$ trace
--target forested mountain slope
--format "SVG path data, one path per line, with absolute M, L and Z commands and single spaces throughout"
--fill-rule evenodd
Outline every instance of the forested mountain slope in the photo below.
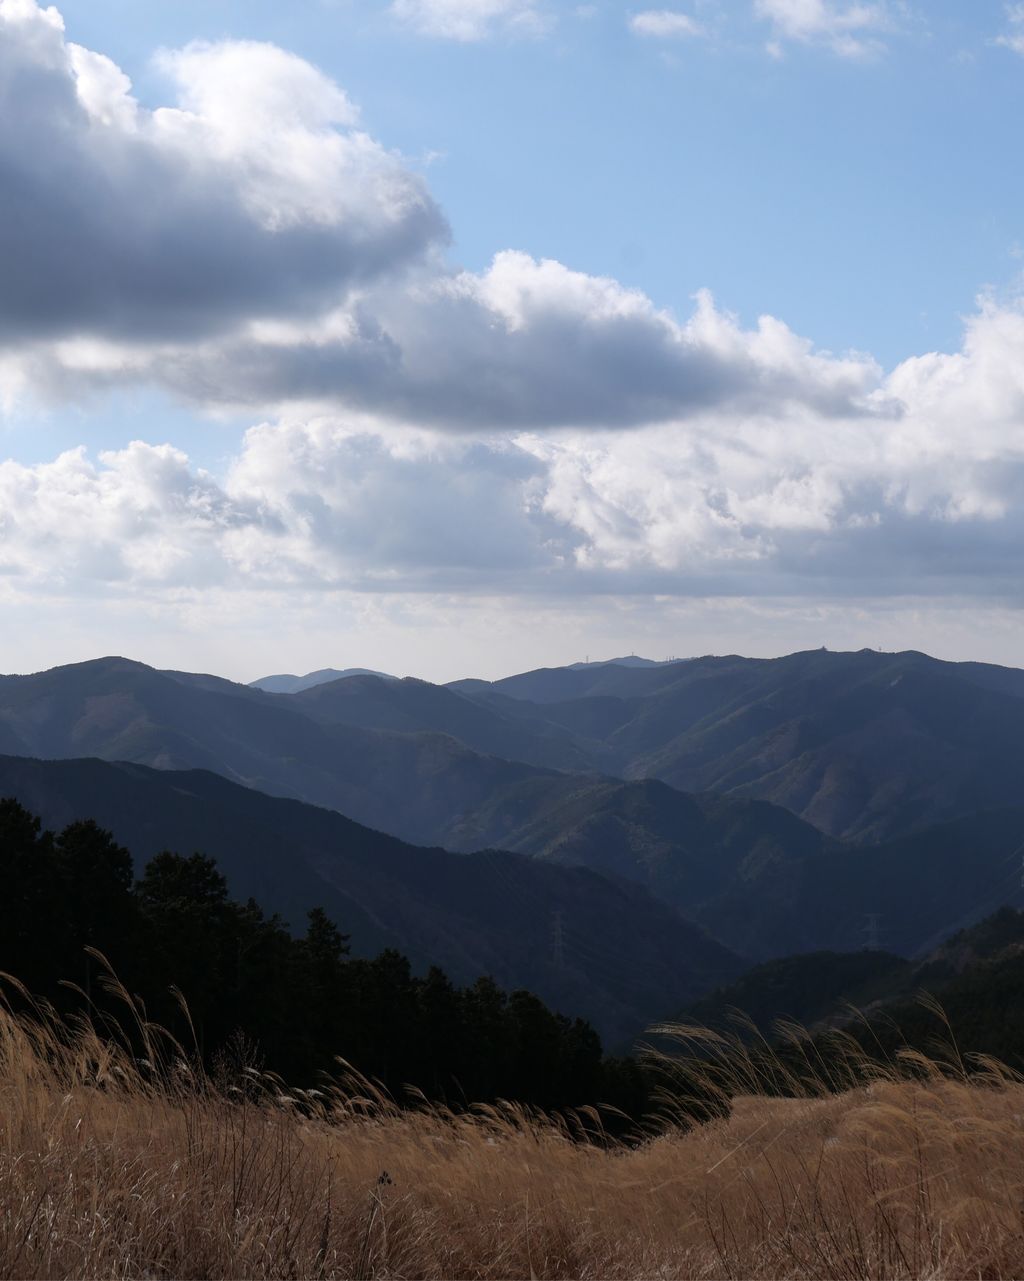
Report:
M 777 959 L 757 967 L 690 1006 L 681 1016 L 684 1021 L 740 1033 L 751 1040 L 755 1036 L 735 1014 L 741 1011 L 765 1038 L 777 1033 L 780 1021 L 797 1023 L 817 1033 L 817 1050 L 826 1060 L 830 1052 L 823 1029 L 837 1027 L 858 1040 L 865 1052 L 876 1058 L 894 1056 L 907 1045 L 947 1062 L 956 1073 L 979 1068 L 978 1055 L 990 1055 L 1018 1070 L 1024 1069 L 1024 912 L 1007 907 L 962 930 L 914 962 L 883 952 L 821 953 Z
M 794 858 L 824 847 L 820 834 L 784 811 L 746 801 L 697 801 L 656 782 L 615 780 L 537 766 L 500 755 L 518 751 L 583 767 L 588 759 L 580 740 L 552 722 L 537 725 L 496 713 L 445 688 L 419 682 L 350 677 L 293 695 L 275 696 L 208 676 L 159 671 L 121 659 L 107 659 L 26 677 L 0 678 L 0 730 L 8 752 L 58 759 L 89 755 L 174 769 L 201 767 L 263 791 L 322 805 L 413 842 L 470 851 L 484 847 L 510 848 L 566 865 L 580 865 L 642 883 L 691 917 L 737 879 L 777 883 Z M 763 939 L 750 946 L 777 948 L 767 920 Z M 787 936 L 783 950 L 800 944 Z
M 800 920 L 795 901 L 809 865 L 821 859 L 827 867 L 840 853 L 838 845 L 786 810 L 761 802 L 684 794 L 656 780 L 626 782 L 598 777 L 538 776 L 504 788 L 446 833 L 446 845 L 465 851 L 489 845 L 516 850 L 562 866 L 586 866 L 612 877 L 638 882 L 747 956 L 758 957 L 803 948 L 817 924 Z
M 587 740 L 558 724 L 539 717 L 527 721 L 466 697 L 447 687 L 409 678 L 398 680 L 368 676 L 353 676 L 297 692 L 286 704 L 319 723 L 393 732 L 449 735 L 477 752 L 559 770 L 590 771 L 602 754 L 601 742 Z
M 0 678 L 0 749 L 51 757 L 88 753 L 168 767 L 197 766 L 216 770 L 252 786 L 325 804 L 416 841 L 446 840 L 453 817 L 470 815 L 502 787 L 529 779 L 531 768 L 661 780 L 680 790 L 771 801 L 793 811 L 828 834 L 861 840 L 883 840 L 969 813 L 1016 804 L 1024 786 L 1024 672 L 984 665 L 944 663 L 920 654 L 809 652 L 778 659 L 710 658 L 643 667 L 613 663 L 540 671 L 489 684 L 469 680 L 438 688 L 422 681 L 356 676 L 280 696 L 210 677 L 158 671 L 121 659 L 105 659 L 29 676 Z
M 649 669 L 597 664 L 583 669 L 547 669 L 493 682 L 463 681 L 452 687 L 467 697 L 524 720 L 559 724 L 583 740 L 600 739 L 600 754 L 593 759 L 602 772 L 629 777 L 656 777 L 679 789 L 761 799 L 782 805 L 831 835 L 869 841 L 904 834 L 950 818 L 1017 803 L 1024 789 L 1024 672 L 980 664 L 942 662 L 918 653 L 834 653 L 818 650 L 765 661 L 737 657 L 701 658 Z
M 12 754 L 62 759 L 92 755 L 171 769 L 205 768 L 251 788 L 324 806 L 409 841 L 464 851 L 496 846 L 642 885 L 741 954 L 757 958 L 860 945 L 867 913 L 883 914 L 883 945 L 908 955 L 1014 897 L 1024 821 L 1005 806 L 1023 794 L 1024 673 L 982 665 L 941 663 L 918 654 L 833 654 L 817 651 L 777 660 L 707 659 L 653 666 L 605 664 L 525 674 L 491 686 L 471 681 L 448 687 L 360 675 L 277 696 L 208 675 L 158 671 L 123 659 L 105 659 L 24 677 L 0 677 L 0 749 Z M 798 814 L 818 819 L 824 829 L 882 841 L 854 846 L 826 838 Z M 664 783 L 664 778 L 705 789 L 693 796 Z M 628 780 L 594 772 L 611 760 Z
M 184 855 L 198 850 L 216 859 L 235 897 L 251 896 L 300 928 L 310 907 L 321 905 L 352 939 L 353 951 L 367 957 L 390 945 L 404 951 L 417 965 L 440 964 L 457 982 L 471 982 L 485 972 L 506 988 L 527 987 L 553 1006 L 586 1016 L 613 1045 L 631 1038 L 650 1021 L 742 970 L 740 959 L 638 887 L 613 883 L 585 869 L 558 867 L 519 855 L 494 851 L 462 855 L 411 846 L 357 824 L 332 811 L 261 794 L 204 771 L 164 771 L 94 760 L 43 761 L 3 756 L 0 760 L 0 795 L 13 797 L 55 829 L 83 816 L 93 818 L 133 852 L 140 865 L 167 846 Z
M 56 759 L 90 756 L 135 762 L 166 769 L 205 768 L 256 789 L 336 809 L 360 822 L 421 843 L 433 843 L 454 815 L 483 802 L 504 784 L 531 776 L 535 767 L 477 753 L 452 736 L 440 733 L 403 733 L 330 722 L 310 714 L 302 700 L 290 695 L 277 696 L 209 676 L 159 671 L 125 659 L 111 658 L 50 670 L 33 676 L 0 678 L 0 751 Z

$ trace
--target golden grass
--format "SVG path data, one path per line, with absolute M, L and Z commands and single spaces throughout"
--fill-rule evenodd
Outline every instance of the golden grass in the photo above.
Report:
M 317 1095 L 287 1094 L 275 1080 L 242 1071 L 240 1085 L 215 1087 L 174 1062 L 174 1048 L 149 1047 L 162 1064 L 152 1071 L 84 1024 L 72 1032 L 0 1012 L 0 1277 L 705 1278 L 1024 1277 L 1024 1084 L 992 1064 L 975 1078 L 921 1059 L 911 1080 L 894 1068 L 858 1064 L 859 1083 L 835 1095 L 809 1073 L 793 1098 L 737 1097 L 730 1116 L 687 1131 L 672 1125 L 632 1146 L 580 1142 L 571 1121 L 545 1121 L 513 1108 L 485 1109 L 458 1118 L 435 1108 L 401 1113 L 351 1080 Z M 734 1066 L 733 1086 L 758 1085 L 756 1061 L 738 1043 L 704 1038 L 705 1063 Z

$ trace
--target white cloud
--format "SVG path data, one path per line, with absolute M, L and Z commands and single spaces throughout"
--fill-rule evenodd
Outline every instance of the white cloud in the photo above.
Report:
M 19 377 L 56 395 L 74 396 L 92 387 L 149 380 L 201 405 L 247 407 L 262 412 L 291 405 L 374 413 L 384 418 L 454 431 L 559 427 L 623 427 L 678 420 L 719 404 L 777 415 L 800 403 L 830 414 L 892 412 L 879 390 L 879 368 L 867 357 L 823 354 L 772 317 L 747 330 L 703 293 L 692 316 L 682 324 L 639 291 L 518 252 L 505 251 L 483 273 L 426 271 L 391 286 L 364 290 L 353 305 L 311 322 L 259 321 L 216 341 L 131 345 L 76 339 L 28 352 Z
M 400 22 L 424 35 L 466 43 L 474 43 L 499 35 L 538 36 L 548 28 L 550 21 L 530 0 L 393 0 L 391 11 Z
M 657 38 L 695 37 L 703 34 L 703 29 L 694 18 L 674 10 L 659 9 L 642 11 L 632 14 L 629 19 L 629 27 L 635 34 Z
M 376 431 L 368 425 L 318 420 L 261 426 L 250 431 L 225 488 L 242 507 L 256 506 L 271 517 L 247 543 L 244 554 L 271 582 L 284 562 L 288 573 L 310 583 L 385 587 L 493 583 L 506 575 L 546 569 L 559 557 L 554 545 L 571 537 L 570 531 L 558 530 L 539 508 L 544 468 L 537 459 L 510 441 L 457 441 L 415 429 Z
M 27 0 L 0 0 L 0 156 L 5 198 L 0 207 L 0 253 L 8 267 L 0 307 L 0 332 L 7 341 L 0 396 L 27 392 L 66 399 L 118 383 L 153 382 L 201 406 L 239 405 L 269 414 L 291 405 L 360 413 L 455 430 L 634 425 L 679 419 L 718 403 L 777 413 L 798 402 L 830 412 L 876 412 L 877 369 L 867 359 L 819 355 L 776 320 L 765 319 L 749 331 L 702 299 L 692 319 L 681 323 L 635 289 L 506 250 L 481 274 L 452 270 L 440 258 L 446 225 L 421 180 L 357 127 L 355 109 L 341 90 L 309 64 L 272 46 L 248 43 L 197 44 L 161 55 L 160 64 L 176 86 L 175 105 L 148 112 L 133 100 L 127 78 L 106 58 L 65 43 L 59 20 Z
M 892 26 L 891 14 L 884 0 L 874 3 L 860 0 L 754 0 L 754 11 L 758 17 L 772 23 L 775 37 L 768 47 L 776 56 L 782 52 L 782 41 L 788 40 L 808 44 L 821 43 L 842 57 L 859 58 L 878 51 L 882 47 L 877 37 Z
M 396 583 L 468 585 L 549 566 L 554 555 L 552 541 L 572 539 L 571 531 L 557 530 L 532 495 L 545 470 L 539 460 L 510 442 L 454 441 L 417 430 L 376 432 L 361 424 L 318 421 L 253 427 L 223 482 L 191 466 L 181 450 L 138 442 L 91 460 L 83 448 L 67 451 L 52 462 L 27 467 L 11 461 L 0 464 L 0 576 L 26 590 L 43 588 L 87 595 L 99 585 L 229 588 L 355 587 L 390 590 Z
M 272 46 L 248 43 L 191 46 L 161 59 L 176 88 L 175 105 L 148 112 L 133 99 L 128 78 L 107 58 L 65 41 L 60 15 L 26 0 L 0 0 L 0 256 L 4 263 L 4 287 L 0 297 L 0 337 L 9 348 L 73 338 L 121 342 L 129 352 L 145 340 L 201 340 L 261 316 L 308 315 L 336 305 L 358 287 L 428 253 L 447 236 L 445 223 L 421 181 L 355 125 L 355 114 L 345 95 L 313 66 Z
M 59 16 L 26 0 L 0 0 L 0 248 L 11 285 L 0 297 L 0 396 L 69 395 L 120 383 L 154 383 L 202 406 L 244 405 L 269 420 L 249 432 L 221 476 L 206 474 L 174 447 L 141 442 L 97 457 L 76 449 L 42 465 L 0 464 L 0 599 L 200 592 L 217 601 L 266 592 L 467 595 L 498 590 L 507 596 L 815 599 L 922 595 L 1016 602 L 1024 527 L 1024 308 L 983 301 L 956 353 L 919 355 L 886 375 L 868 355 L 824 353 L 772 316 L 747 326 L 700 294 L 691 316 L 680 319 L 620 282 L 506 250 L 480 272 L 456 271 L 440 257 L 445 224 L 421 181 L 362 131 L 346 95 L 309 64 L 264 44 L 194 45 L 161 58 L 176 90 L 172 107 L 144 110 L 114 63 L 65 42 Z M 879 7 L 762 3 L 782 39 L 866 40 Z
M 254 519 L 255 513 L 233 503 L 209 476 L 191 471 L 185 454 L 172 448 L 135 442 L 125 450 L 101 454 L 98 464 L 89 461 L 84 449 L 69 450 L 51 463 L 28 467 L 10 461 L 0 464 L 0 574 L 78 594 L 93 591 L 98 583 L 145 581 L 208 583 L 219 578 L 209 561 L 230 529 Z
M 1009 24 L 1009 31 L 996 38 L 995 43 L 1010 49 L 1019 54 L 1024 55 L 1024 3 L 1015 3 L 1006 5 L 1006 11 Z
M 454 435 L 362 417 L 293 418 L 252 428 L 222 480 L 193 469 L 177 450 L 138 443 L 92 461 L 80 450 L 34 468 L 7 463 L 0 470 L 0 568 L 20 590 L 88 591 L 90 582 L 141 588 L 205 585 L 210 590 L 414 592 L 586 595 L 824 599 L 925 595 L 1009 602 L 1019 598 L 1018 550 L 1024 537 L 1024 309 L 985 302 L 969 323 L 961 351 L 908 359 L 881 382 L 880 393 L 901 410 L 888 416 L 850 415 L 797 402 L 784 413 L 711 403 L 684 420 L 636 429 L 533 431 Z M 770 326 L 750 336 L 711 312 L 693 323 L 719 332 L 721 347 L 768 348 L 775 377 L 784 355 L 798 366 L 812 356 Z M 520 320 L 520 292 L 499 289 L 493 303 L 512 325 Z M 616 316 L 634 305 L 614 295 L 603 303 Z

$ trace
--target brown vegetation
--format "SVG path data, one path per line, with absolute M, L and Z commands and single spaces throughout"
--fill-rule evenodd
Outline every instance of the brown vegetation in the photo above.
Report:
M 687 1131 L 671 1123 L 632 1146 L 580 1141 L 583 1129 L 599 1127 L 596 1115 L 545 1121 L 508 1106 L 456 1117 L 436 1109 L 400 1112 L 353 1080 L 316 1094 L 291 1093 L 237 1064 L 233 1082 L 199 1079 L 146 1029 L 153 1068 L 84 1024 L 73 1031 L 0 1012 L 0 1275 L 7 1277 L 347 1277 L 444 1278 L 1019 1277 L 1024 1275 L 1024 1083 L 990 1063 L 974 1075 L 916 1057 L 904 1070 L 849 1063 L 850 1088 L 832 1094 L 819 1074 L 805 1073 L 798 1098 L 736 1097 L 730 1116 Z M 762 1068 L 737 1044 L 711 1041 L 703 1046 L 711 1077 L 733 1063 L 733 1086 L 754 1085 Z

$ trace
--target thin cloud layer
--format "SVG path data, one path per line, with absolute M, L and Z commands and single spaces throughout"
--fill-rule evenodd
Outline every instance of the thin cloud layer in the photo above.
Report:
M 1015 3 L 1006 5 L 1006 13 L 1008 21 L 1008 30 L 996 38 L 995 43 L 1024 56 L 1024 3 Z
M 642 11 L 632 14 L 629 19 L 629 27 L 634 34 L 661 39 L 670 39 L 696 37 L 703 34 L 703 28 L 692 16 L 673 10 L 658 9 Z
M 551 21 L 529 0 L 393 0 L 390 11 L 400 23 L 426 36 L 466 43 L 475 43 L 501 35 L 524 36 L 538 36 L 548 29 Z
M 781 54 L 784 41 L 793 41 L 806 44 L 822 44 L 841 57 L 859 58 L 878 51 L 882 47 L 878 36 L 891 28 L 891 19 L 886 3 L 851 0 L 754 0 L 754 14 L 772 24 L 775 37 L 768 50 L 777 55 Z

